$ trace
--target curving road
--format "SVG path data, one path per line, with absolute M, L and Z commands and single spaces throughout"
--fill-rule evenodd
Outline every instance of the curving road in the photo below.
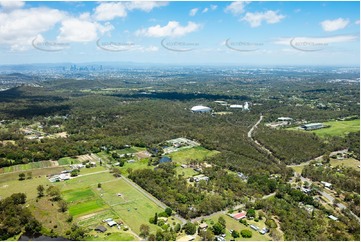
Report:
M 261 114 L 259 119 L 252 127 L 249 131 L 247 135 L 256 145 L 257 146 L 264 151 L 269 155 L 276 161 L 280 164 L 282 162 L 276 157 L 275 157 L 271 151 L 265 147 L 263 145 L 253 138 L 253 136 L 252 136 L 254 131 L 261 122 L 263 119 L 263 115 Z

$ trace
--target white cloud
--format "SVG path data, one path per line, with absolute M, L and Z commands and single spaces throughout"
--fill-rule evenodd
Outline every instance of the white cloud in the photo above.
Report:
M 357 25 L 361 24 L 360 23 L 360 20 L 356 20 L 355 23 Z
M 219 7 L 217 5 L 213 5 L 213 3 L 210 7 L 213 12 L 215 10 Z
M 58 37 L 58 41 L 79 42 L 83 42 L 94 41 L 98 38 L 98 34 L 103 34 L 113 29 L 114 28 L 111 24 L 107 23 L 103 25 L 99 24 L 100 23 L 75 18 L 65 19 L 67 20 L 62 21 L 62 25 L 60 28 L 60 33 Z
M 21 8 L 25 5 L 25 2 L 21 1 L 0 1 L 0 6 L 5 10 L 11 10 Z
M 302 37 L 284 38 L 280 38 L 273 42 L 275 44 L 286 45 L 290 45 L 291 41 L 295 41 L 304 43 L 306 45 L 313 45 L 311 44 L 316 45 L 336 43 L 350 42 L 358 40 L 358 36 L 354 35 L 337 35 L 339 36 L 321 37 Z
M 286 16 L 277 13 L 276 11 L 268 10 L 270 11 L 262 12 L 257 12 L 255 13 L 247 12 L 246 15 L 240 20 L 248 22 L 251 26 L 252 27 L 257 27 L 261 25 L 263 21 L 265 21 L 269 24 L 274 24 L 280 22 Z
M 331 20 L 326 20 L 322 22 L 321 21 L 321 25 L 324 31 L 329 32 L 336 31 L 342 29 L 343 29 L 349 24 L 349 20 L 348 19 L 338 18 L 339 19 Z
M 123 2 L 104 2 L 97 6 L 94 12 L 94 18 L 99 21 L 108 21 L 113 19 L 117 17 L 125 17 L 127 16 L 127 12 L 126 7 L 125 7 Z
M 168 4 L 168 2 L 164 2 L 148 1 L 130 1 L 132 2 L 128 2 L 125 4 L 127 9 L 130 10 L 139 10 L 143 11 L 148 12 L 152 11 L 153 9 L 158 7 L 167 6 Z
M 10 12 L 0 13 L 0 43 L 10 45 L 13 50 L 21 50 L 26 49 L 26 46 L 30 47 L 32 40 L 38 35 L 47 31 L 51 29 L 59 22 L 65 17 L 65 14 L 59 10 L 46 8 L 32 8 L 28 9 L 16 9 Z
M 237 2 L 232 2 L 231 4 L 226 7 L 225 12 L 229 12 L 233 14 L 233 15 L 237 15 L 242 14 L 246 11 L 244 9 L 247 4 L 249 4 L 249 2 L 235 1 Z
M 137 36 L 138 35 L 150 37 L 176 37 L 183 36 L 190 33 L 194 32 L 200 29 L 201 25 L 193 22 L 187 22 L 189 23 L 185 26 L 181 26 L 179 22 L 175 21 L 169 21 L 167 25 L 163 26 L 163 27 L 159 25 L 152 26 L 146 29 L 143 29 L 136 31 Z
M 108 21 L 118 17 L 123 18 L 127 16 L 127 11 L 140 10 L 145 12 L 149 12 L 155 8 L 163 6 L 165 6 L 169 3 L 165 2 L 143 1 L 141 2 L 137 1 L 133 1 L 131 2 L 103 2 L 101 3 L 95 8 L 94 13 L 94 18 L 99 21 Z
M 202 13 L 204 13 L 208 12 L 208 10 L 210 9 L 206 8 L 204 9 L 203 9 Z
M 190 10 L 189 15 L 190 16 L 195 16 L 197 13 L 199 9 L 198 8 L 194 8 Z

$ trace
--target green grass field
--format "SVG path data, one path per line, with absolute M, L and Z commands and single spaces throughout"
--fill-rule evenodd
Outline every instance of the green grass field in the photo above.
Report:
M 65 157 L 60 159 L 59 158 L 58 163 L 60 166 L 65 165 L 75 164 L 79 164 L 80 162 L 79 160 L 68 157 Z
M 132 163 L 125 162 L 124 166 L 122 167 L 120 167 L 122 174 L 127 175 L 128 175 L 127 169 L 130 168 L 134 170 L 140 169 L 151 168 L 148 165 L 148 159 L 142 159 L 139 161 L 136 160 L 136 162 Z
M 357 160 L 353 158 L 346 158 L 348 159 L 339 160 L 335 159 L 331 159 L 330 162 L 330 163 L 333 167 L 337 166 L 337 165 L 346 167 L 350 167 L 358 171 L 360 171 L 360 161 Z
M 360 130 L 360 121 L 358 118 L 357 120 L 343 121 L 334 121 L 324 122 L 323 124 L 326 126 L 331 126 L 329 127 L 311 131 L 307 131 L 301 130 L 297 127 L 287 128 L 290 130 L 295 130 L 303 132 L 312 132 L 321 137 L 335 136 L 339 136 L 343 137 L 347 135 L 348 133 L 353 132 L 359 132 Z
M 99 199 L 94 199 L 96 200 L 82 201 L 73 205 L 70 202 L 69 209 L 69 213 L 74 216 L 78 216 L 91 213 L 94 213 L 103 209 L 107 208 L 104 203 L 103 200 Z
M 179 175 L 184 175 L 185 178 L 187 178 L 191 177 L 195 175 L 198 175 L 199 173 L 195 171 L 191 168 L 183 168 L 179 166 L 179 168 L 178 166 L 175 170 L 178 176 Z
M 90 236 L 84 239 L 86 240 L 89 241 L 134 241 L 135 239 L 133 235 L 129 233 L 123 232 L 113 232 L 109 236 L 105 235 L 108 233 L 102 234 L 97 233 L 97 237 L 91 236 Z
M 62 193 L 64 200 L 66 200 L 68 202 L 76 202 L 80 200 L 87 200 L 92 199 L 95 197 L 95 193 L 90 189 L 77 190 L 77 189 L 75 190 L 68 190 Z
M 348 134 L 350 132 L 359 132 L 360 130 L 360 120 L 358 119 L 359 120 L 343 121 L 334 121 L 326 122 L 322 123 L 325 125 L 329 125 L 330 127 L 312 131 L 316 134 L 321 137 L 334 136 L 344 136 Z
M 114 212 L 119 215 L 119 216 L 131 229 L 137 233 L 139 233 L 139 228 L 141 224 L 149 224 L 149 218 L 155 214 L 155 212 L 159 212 L 163 211 L 163 210 L 137 190 L 135 189 L 122 179 L 117 179 L 111 182 L 104 183 L 101 190 L 96 192 L 103 194 L 102 199 L 113 208 Z M 152 228 L 155 232 L 155 226 L 151 226 L 151 230 Z M 116 195 L 119 193 L 121 196 Z
M 211 151 L 202 147 L 196 147 L 192 148 L 186 149 L 169 154 L 173 161 L 177 163 L 184 164 L 191 160 L 197 160 L 202 161 L 206 159 L 208 157 L 210 157 L 219 153 L 218 151 Z

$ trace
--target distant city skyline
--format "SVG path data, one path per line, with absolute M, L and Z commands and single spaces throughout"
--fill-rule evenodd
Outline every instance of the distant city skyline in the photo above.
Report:
M 321 1 L 317 2 L 307 1 L 283 1 L 278 2 L 262 1 L 245 2 L 205 1 L 200 2 L 188 1 L 179 2 L 175 1 L 95 2 L 83 2 L 29 1 L 25 2 L 9 1 L 0 1 L 0 65 L 43 63 L 129 62 L 138 63 L 182 65 L 235 65 L 261 66 L 284 65 L 301 65 L 360 66 L 360 1 Z

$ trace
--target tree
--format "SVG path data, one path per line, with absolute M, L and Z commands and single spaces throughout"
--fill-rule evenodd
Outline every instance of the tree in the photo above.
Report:
M 252 231 L 251 231 L 247 229 L 243 229 L 245 230 L 241 230 L 241 236 L 244 238 L 251 238 L 252 236 Z
M 213 232 L 209 227 L 206 231 L 200 231 L 199 235 L 202 239 L 204 241 L 214 241 L 215 236 Z
M 27 172 L 27 179 L 32 179 L 32 172 Z
M 255 210 L 254 209 L 250 209 L 248 210 L 246 215 L 248 219 L 253 218 L 256 216 Z
M 174 228 L 174 230 L 176 233 L 180 232 L 181 228 L 181 225 L 178 223 L 177 223 Z
M 169 216 L 173 215 L 172 214 L 172 209 L 168 207 L 165 209 L 165 213 Z
M 184 229 L 186 234 L 188 235 L 192 235 L 196 233 L 196 225 L 190 222 L 188 222 L 183 226 L 183 230 Z
M 79 176 L 78 175 L 79 171 L 74 169 L 74 170 L 71 171 L 71 177 Z
M 150 227 L 148 225 L 142 224 L 141 223 L 140 230 L 140 237 L 141 235 L 144 239 L 145 238 L 149 235 Z
M 25 180 L 25 173 L 20 173 L 19 175 L 19 179 L 20 181 Z
M 226 222 L 224 218 L 222 217 L 224 216 L 220 216 L 218 219 L 218 222 L 224 227 L 222 228 L 226 228 Z
M 156 241 L 156 236 L 154 234 L 150 234 L 148 237 L 148 241 Z
M 39 198 L 44 196 L 44 191 L 45 189 L 43 185 L 38 185 L 37 189 L 38 193 L 38 196 Z
M 119 168 L 113 167 L 111 171 L 112 172 L 114 177 L 121 177 L 121 172 Z
M 64 200 L 60 200 L 58 203 L 59 207 L 59 209 L 62 213 L 63 212 L 67 211 L 68 207 L 66 202 Z
M 219 235 L 224 233 L 225 231 L 225 229 L 221 223 L 218 222 L 216 223 L 212 226 L 212 230 L 215 235 Z
M 57 201 L 61 199 L 61 195 L 60 190 L 59 188 L 54 186 L 50 186 L 47 190 L 48 197 L 49 196 L 50 196 L 52 201 Z
M 159 214 L 155 213 L 154 220 L 154 224 L 157 224 L 158 222 L 158 215 Z
M 240 237 L 239 231 L 238 233 L 236 230 L 233 230 L 231 234 L 233 238 L 236 238 Z

